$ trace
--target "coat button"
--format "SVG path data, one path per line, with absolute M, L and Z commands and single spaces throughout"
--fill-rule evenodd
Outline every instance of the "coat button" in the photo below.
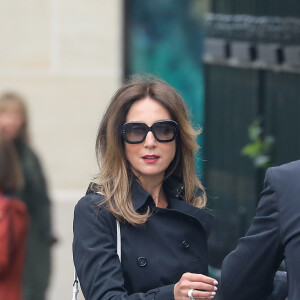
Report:
M 184 240 L 182 243 L 182 244 L 185 249 L 189 248 L 190 244 L 188 241 Z
M 147 265 L 147 261 L 145 257 L 139 257 L 137 260 L 138 265 L 141 267 L 145 267 Z

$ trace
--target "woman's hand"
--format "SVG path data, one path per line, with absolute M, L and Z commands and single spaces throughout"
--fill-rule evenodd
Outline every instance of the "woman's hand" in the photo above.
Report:
M 201 274 L 189 273 L 184 273 L 181 278 L 179 282 L 175 284 L 174 289 L 174 296 L 175 300 L 186 300 L 190 299 L 188 295 L 189 290 L 194 289 L 192 295 L 195 299 L 208 300 L 213 299 L 216 293 L 217 287 L 215 286 L 219 283 L 215 279 L 205 276 Z

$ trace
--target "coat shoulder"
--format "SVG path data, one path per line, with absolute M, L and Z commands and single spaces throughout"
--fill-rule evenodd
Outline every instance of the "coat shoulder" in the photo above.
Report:
M 88 192 L 78 201 L 75 207 L 76 208 L 82 209 L 86 209 L 88 208 L 97 211 L 97 210 L 101 211 L 105 210 L 104 209 L 103 201 L 105 200 L 105 196 L 104 195 L 93 192 Z
M 80 218 L 84 217 L 88 219 L 88 218 L 93 217 L 100 220 L 106 219 L 107 221 L 110 217 L 111 219 L 111 214 L 108 210 L 103 202 L 105 198 L 105 196 L 94 192 L 89 192 L 91 193 L 88 193 L 79 200 L 76 205 L 74 211 L 74 220 L 78 218 Z
M 300 160 L 296 160 L 298 161 L 293 161 L 282 165 L 270 168 L 268 171 L 274 173 L 288 173 L 293 174 L 293 173 L 297 174 L 300 173 Z
M 275 167 L 269 168 L 267 171 L 266 177 L 271 177 L 275 185 L 278 186 L 282 187 L 288 185 L 293 185 L 299 182 L 300 172 L 300 160 L 298 160 L 292 162 Z

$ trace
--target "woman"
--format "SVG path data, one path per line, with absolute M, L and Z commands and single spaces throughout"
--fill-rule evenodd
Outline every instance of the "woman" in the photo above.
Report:
M 12 143 L 0 140 L 0 300 L 22 300 L 22 278 L 25 255 L 25 251 L 28 223 L 28 218 L 26 206 L 23 202 L 18 199 L 18 193 L 22 187 L 23 181 L 21 171 L 15 150 Z
M 212 278 L 206 276 L 208 272 L 207 251 L 207 238 L 213 217 L 204 210 L 206 199 L 204 190 L 195 173 L 194 164 L 194 153 L 197 148 L 196 139 L 198 132 L 191 127 L 182 98 L 171 86 L 161 80 L 136 78 L 119 89 L 112 99 L 100 125 L 96 145 L 97 156 L 101 170 L 96 181 L 76 206 L 74 216 L 74 231 L 73 252 L 75 265 L 84 295 L 86 300 L 107 299 L 173 299 L 177 300 L 188 299 L 212 299 L 215 294 L 217 282 Z M 120 221 L 122 243 L 121 264 L 116 253 L 116 219 Z
M 6 139 L 14 142 L 20 162 L 24 179 L 24 186 L 20 196 L 27 207 L 30 219 L 30 227 L 27 246 L 27 251 L 24 278 L 24 300 L 41 300 L 45 299 L 45 294 L 49 280 L 50 272 L 50 247 L 55 240 L 52 235 L 51 231 L 50 212 L 50 202 L 47 193 L 46 183 L 44 177 L 38 158 L 29 145 L 27 128 L 28 122 L 26 108 L 23 99 L 18 95 L 14 93 L 5 93 L 0 98 L 0 134 Z

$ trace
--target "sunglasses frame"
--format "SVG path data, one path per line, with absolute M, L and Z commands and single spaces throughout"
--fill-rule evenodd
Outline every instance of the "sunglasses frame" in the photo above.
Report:
M 123 124 L 122 126 L 121 135 L 126 142 L 130 144 L 138 144 L 144 142 L 149 131 L 151 131 L 153 135 L 158 142 L 165 143 L 173 141 L 177 137 L 178 131 L 178 125 L 175 121 L 171 120 L 161 120 L 163 121 L 158 121 L 154 123 L 150 127 L 145 124 L 146 123 L 140 122 L 128 122 Z M 138 141 L 131 141 L 127 139 L 126 134 L 126 127 L 130 125 L 131 124 L 135 124 L 142 125 L 145 129 L 145 133 L 144 138 Z M 165 140 L 160 139 L 156 136 L 155 131 L 155 127 L 159 125 L 160 124 L 166 124 L 164 123 L 171 124 L 172 124 L 174 128 L 174 135 L 171 139 Z

